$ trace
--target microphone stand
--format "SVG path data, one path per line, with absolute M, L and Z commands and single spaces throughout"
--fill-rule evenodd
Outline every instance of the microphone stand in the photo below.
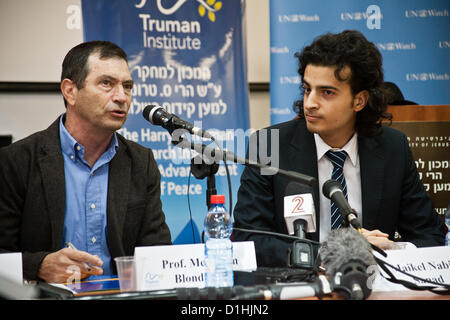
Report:
M 288 171 L 238 157 L 233 153 L 226 150 L 211 148 L 203 144 L 195 143 L 187 140 L 180 136 L 176 140 L 172 138 L 172 142 L 176 147 L 192 149 L 201 155 L 209 154 L 216 159 L 216 154 L 220 155 L 220 159 L 229 160 L 235 163 L 243 164 L 249 167 L 260 169 L 264 169 L 274 174 L 278 174 L 287 178 L 307 185 L 312 186 L 316 183 L 316 178 L 292 171 Z M 288 265 L 291 267 L 309 270 L 313 269 L 314 262 L 312 244 L 303 240 L 294 241 L 293 250 L 288 253 Z M 216 190 L 211 184 L 215 183 L 214 176 L 218 169 L 218 163 L 211 158 L 207 157 L 210 164 L 206 164 L 203 158 L 196 156 L 191 161 L 191 171 L 197 178 L 202 179 L 207 176 L 208 178 L 207 203 L 209 209 L 210 205 L 210 194 L 215 194 Z M 195 165 L 194 162 L 199 162 L 200 160 L 201 164 Z M 307 258 L 305 262 L 305 255 Z
M 197 179 L 202 179 L 207 178 L 207 186 L 206 203 L 209 210 L 211 207 L 211 195 L 217 194 L 215 180 L 215 176 L 220 166 L 216 163 L 208 164 L 204 161 L 202 157 L 196 156 L 191 159 L 191 171 Z
M 293 171 L 285 170 L 245 159 L 236 156 L 233 152 L 226 150 L 222 150 L 209 147 L 203 144 L 198 143 L 194 143 L 183 138 L 179 136 L 178 141 L 172 140 L 172 144 L 180 148 L 193 150 L 202 155 L 207 154 L 212 156 L 210 157 L 215 157 L 216 153 L 220 155 L 220 159 L 226 159 L 227 161 L 231 161 L 235 163 L 242 164 L 248 167 L 259 169 L 264 169 L 268 172 L 272 174 L 277 174 L 291 180 L 307 185 L 312 186 L 316 183 L 317 179 L 313 177 Z
M 292 249 L 288 249 L 288 258 L 287 265 L 290 267 L 303 269 L 308 270 L 312 270 L 314 267 L 314 260 L 313 247 L 311 242 L 305 239 L 306 220 L 300 219 L 296 219 L 294 223 L 295 236 L 299 238 L 293 242 Z

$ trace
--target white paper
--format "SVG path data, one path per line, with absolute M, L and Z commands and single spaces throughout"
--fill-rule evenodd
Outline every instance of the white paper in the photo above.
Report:
M 22 253 L 2 253 L 0 256 L 0 276 L 19 284 L 23 284 L 22 261 Z
M 413 283 L 419 286 L 432 286 L 439 287 L 439 284 L 450 284 L 450 247 L 445 246 L 418 248 L 408 246 L 404 250 L 389 250 L 385 252 L 389 255 L 384 257 L 374 251 L 374 255 L 378 258 L 386 262 L 407 273 L 418 277 L 436 282 L 436 285 L 418 280 L 393 269 L 394 268 L 388 268 L 397 279 L 405 280 Z M 410 290 L 400 284 L 394 283 L 384 278 L 383 275 L 388 278 L 391 277 L 378 267 L 379 273 L 373 281 L 373 291 L 397 291 Z

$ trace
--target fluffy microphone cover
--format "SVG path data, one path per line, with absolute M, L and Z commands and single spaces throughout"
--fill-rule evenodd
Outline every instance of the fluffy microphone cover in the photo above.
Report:
M 326 274 L 333 276 L 341 266 L 351 261 L 360 261 L 367 267 L 371 265 L 376 265 L 376 262 L 371 251 L 371 247 L 368 241 L 357 230 L 350 228 L 342 228 L 340 229 L 331 230 L 325 243 L 320 247 L 319 255 L 323 265 L 326 270 Z

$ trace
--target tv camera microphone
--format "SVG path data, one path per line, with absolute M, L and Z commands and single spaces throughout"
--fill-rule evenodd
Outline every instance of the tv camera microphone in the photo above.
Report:
M 172 134 L 174 130 L 180 129 L 184 129 L 193 135 L 201 137 L 208 138 L 214 140 L 214 137 L 212 136 L 206 131 L 200 128 L 194 126 L 190 123 L 184 120 L 173 114 L 169 113 L 163 108 L 159 106 L 153 105 L 147 105 L 144 109 L 142 113 L 143 117 L 152 124 L 161 126 L 167 130 Z
M 314 203 L 312 196 L 312 188 L 308 186 L 294 182 L 290 182 L 286 187 L 284 201 L 284 216 L 287 228 L 290 235 L 296 234 L 294 235 L 301 240 L 295 240 L 292 245 L 292 249 L 288 249 L 288 261 L 287 266 L 295 268 L 312 269 L 314 265 L 314 256 L 312 244 L 310 241 L 303 241 L 306 237 L 306 232 L 316 232 L 316 221 Z
M 341 184 L 337 181 L 331 179 L 326 181 L 323 185 L 322 190 L 324 196 L 333 201 L 337 206 L 343 218 L 344 223 L 347 227 L 349 224 L 359 231 L 362 228 L 360 223 L 357 218 L 357 214 L 355 210 L 351 208 L 343 192 Z
M 371 246 L 367 240 L 357 231 L 351 228 L 332 229 L 328 237 L 319 250 L 319 256 L 326 273 L 332 283 L 334 290 L 344 287 L 345 291 L 350 293 L 349 299 L 356 300 L 362 300 L 367 298 L 372 291 L 372 283 L 370 283 L 368 268 L 373 265 L 375 268 L 374 273 L 377 269 L 377 264 L 371 250 Z

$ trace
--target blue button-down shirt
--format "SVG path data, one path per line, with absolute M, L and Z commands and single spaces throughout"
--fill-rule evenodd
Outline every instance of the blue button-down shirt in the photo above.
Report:
M 74 139 L 65 128 L 63 121 L 64 115 L 60 121 L 60 139 L 64 161 L 65 175 L 66 201 L 66 207 L 63 234 L 63 241 L 60 247 L 65 247 L 65 242 L 71 242 L 78 250 L 85 251 L 93 255 L 98 255 L 103 262 L 103 274 L 108 275 L 112 274 L 111 256 L 109 250 L 107 240 L 107 198 L 109 163 L 116 153 L 118 146 L 116 134 L 114 133 L 112 141 L 107 149 L 96 162 L 92 168 L 84 159 L 84 152 L 85 148 Z

